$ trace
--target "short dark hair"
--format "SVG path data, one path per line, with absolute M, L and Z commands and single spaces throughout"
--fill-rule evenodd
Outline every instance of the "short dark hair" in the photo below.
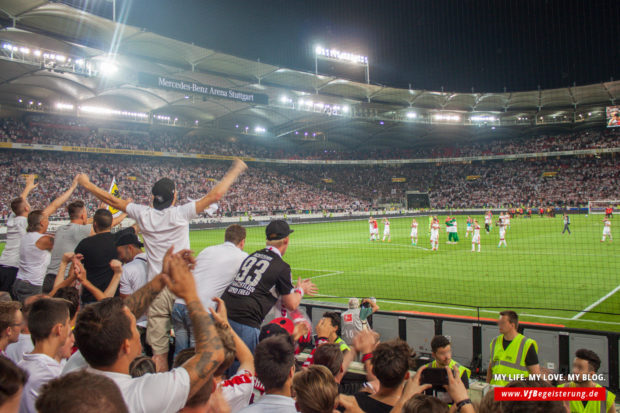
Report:
M 130 363 L 129 368 L 129 373 L 132 378 L 140 377 L 146 374 L 152 373 L 156 373 L 156 366 L 154 362 L 151 357 L 145 356 L 138 356 Z
M 500 404 L 502 413 L 565 413 L 566 411 L 562 401 L 501 401 Z M 518 380 L 510 382 L 506 387 L 508 388 L 539 387 L 549 388 L 554 386 L 543 380 L 527 380 Z
M 0 337 L 3 331 L 15 323 L 15 313 L 22 308 L 22 304 L 17 301 L 5 301 L 0 303 Z
M 238 244 L 246 238 L 246 229 L 238 224 L 232 224 L 226 228 L 225 235 L 225 241 L 230 242 L 236 245 Z
M 41 298 L 33 303 L 30 307 L 28 315 L 28 328 L 30 332 L 33 343 L 43 340 L 49 337 L 54 326 L 58 324 L 66 324 L 69 319 L 69 311 L 70 303 L 66 300 L 58 298 Z
M 85 306 L 78 314 L 74 332 L 77 345 L 87 362 L 93 367 L 106 367 L 111 365 L 117 360 L 119 352 L 124 340 L 132 338 L 132 326 L 129 318 L 125 313 L 123 300 L 119 297 L 113 297 L 94 303 Z
M 95 213 L 93 217 L 93 223 L 97 231 L 103 231 L 111 228 L 113 217 L 110 211 L 106 209 L 98 209 Z
M 80 217 L 85 206 L 84 202 L 80 200 L 78 200 L 71 202 L 67 207 L 67 211 L 71 220 L 76 219 Z
M 508 317 L 509 322 L 515 325 L 515 328 L 518 327 L 518 323 L 519 321 L 518 316 L 516 312 L 511 310 L 507 310 L 500 312 L 500 316 L 504 316 Z
M 429 395 L 423 394 L 416 394 L 407 401 L 403 407 L 402 412 L 405 413 L 449 413 L 449 407 L 447 403 L 435 397 Z
M 104 413 L 108 412 L 127 413 L 128 410 L 120 390 L 113 380 L 105 376 L 83 370 L 79 370 L 59 377 L 43 385 L 35 405 L 38 413 L 54 413 L 58 412 L 69 413 Z
M 43 212 L 42 210 L 34 210 L 29 213 L 27 217 L 27 232 L 35 232 L 39 230 L 41 225 L 41 221 L 42 221 L 44 217 Z
M 334 377 L 341 372 L 342 365 L 344 358 L 344 353 L 340 350 L 340 346 L 336 344 L 327 343 L 318 347 L 315 352 L 313 359 L 314 364 L 318 365 L 322 365 L 328 368 Z
M 3 356 L 0 356 L 0 408 L 11 398 L 14 397 L 25 384 L 29 375 L 9 359 Z
M 331 324 L 333 327 L 337 327 L 337 331 L 336 333 L 339 337 L 341 333 L 341 318 L 340 313 L 336 312 L 324 312 L 322 317 L 330 319 Z
M 15 215 L 19 215 L 23 213 L 26 204 L 26 200 L 22 197 L 18 197 L 18 198 L 13 199 L 10 204 L 11 209 Z
M 372 372 L 377 378 L 382 386 L 388 388 L 395 388 L 403 382 L 409 369 L 409 360 L 412 353 L 411 349 L 407 343 L 400 339 L 396 339 L 379 344 L 373 352 L 373 357 L 372 362 L 373 368 Z
M 287 381 L 289 373 L 295 362 L 294 345 L 290 336 L 276 335 L 277 336 L 269 337 L 258 343 L 255 352 L 255 365 L 256 375 L 264 386 L 266 390 L 281 389 Z
M 70 319 L 73 319 L 79 308 L 80 301 L 80 297 L 78 289 L 74 287 L 64 287 L 57 290 L 53 297 L 63 299 L 69 302 L 69 315 Z
M 575 354 L 575 357 L 580 358 L 578 359 L 586 360 L 591 369 L 595 372 L 597 372 L 601 365 L 601 361 L 598 355 L 594 352 L 590 350 L 586 349 L 578 349 Z
M 451 344 L 450 340 L 446 337 L 442 335 L 435 335 L 431 341 L 431 348 L 433 353 L 434 353 L 440 348 L 446 347 L 447 346 Z
M 185 407 L 196 407 L 205 404 L 209 399 L 214 389 L 213 375 L 211 375 L 208 381 L 194 393 L 194 395 L 187 400 Z M 175 358 L 173 364 L 173 368 L 180 367 L 196 354 L 195 348 L 191 347 L 180 351 Z

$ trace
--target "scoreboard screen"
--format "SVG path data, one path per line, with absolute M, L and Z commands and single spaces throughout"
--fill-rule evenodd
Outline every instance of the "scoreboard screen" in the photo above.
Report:
M 429 198 L 428 193 L 412 192 L 407 192 L 407 209 L 413 209 L 430 208 L 430 202 Z
M 610 106 L 606 108 L 606 111 L 607 127 L 620 127 L 620 106 Z

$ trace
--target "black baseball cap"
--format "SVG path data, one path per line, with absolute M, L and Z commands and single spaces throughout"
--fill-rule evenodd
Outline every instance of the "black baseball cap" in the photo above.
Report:
M 153 204 L 154 208 L 158 210 L 162 210 L 169 207 L 173 203 L 174 197 L 175 185 L 173 181 L 167 178 L 162 178 L 155 183 L 152 188 L 152 193 L 154 197 Z
M 266 239 L 270 241 L 280 240 L 285 238 L 295 231 L 289 228 L 289 226 L 287 222 L 283 220 L 274 220 L 269 223 L 266 228 Z
M 143 243 L 139 240 L 138 236 L 134 233 L 127 233 L 122 235 L 121 235 L 117 240 L 115 244 L 116 246 L 133 245 L 137 246 L 141 249 L 143 247 Z

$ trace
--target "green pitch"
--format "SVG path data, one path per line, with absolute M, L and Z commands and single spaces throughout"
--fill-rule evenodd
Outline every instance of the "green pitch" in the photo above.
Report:
M 462 315 L 476 318 L 480 306 L 480 317 L 495 319 L 500 309 L 515 308 L 522 320 L 580 328 L 620 331 L 620 241 L 601 243 L 602 215 L 571 216 L 571 235 L 561 233 L 563 226 L 561 217 L 551 218 L 512 219 L 506 238 L 508 247 L 498 248 L 499 234 L 496 226 L 488 236 L 484 230 L 484 217 L 475 217 L 481 225 L 481 253 L 471 252 L 471 237 L 465 238 L 466 217 L 458 216 L 459 243 L 455 245 L 446 244 L 445 217 L 439 217 L 441 226 L 439 251 L 430 251 L 430 236 L 427 217 L 418 217 L 418 245 L 413 247 L 410 238 L 410 218 L 391 219 L 392 242 L 370 241 L 367 220 L 292 225 L 294 231 L 285 259 L 293 268 L 293 278 L 313 278 L 319 289 L 317 300 L 344 303 L 351 297 L 377 297 L 381 309 Z M 191 232 L 192 247 L 197 252 L 207 246 L 224 241 L 223 229 Z M 264 246 L 264 227 L 249 227 L 245 251 L 251 252 Z M 589 307 L 591 311 L 614 314 L 578 313 Z M 598 304 L 591 306 L 616 289 L 616 292 Z M 383 238 L 383 224 L 379 221 L 379 236 Z
M 571 235 L 561 233 L 563 226 L 561 217 L 551 218 L 512 219 L 506 238 L 508 246 L 498 248 L 499 234 L 496 226 L 486 235 L 483 216 L 476 217 L 481 225 L 481 252 L 471 252 L 471 238 L 465 238 L 465 217 L 458 216 L 458 231 L 460 242 L 456 245 L 446 244 L 445 217 L 440 217 L 439 251 L 431 251 L 427 217 L 418 217 L 418 245 L 410 245 L 410 218 L 391 219 L 392 242 L 370 241 L 367 220 L 292 225 L 294 231 L 285 259 L 293 268 L 293 277 L 313 278 L 319 289 L 317 300 L 344 303 L 351 297 L 376 297 L 382 310 L 413 311 L 495 319 L 500 309 L 516 309 L 522 320 L 587 329 L 620 331 L 620 239 L 610 242 L 601 243 L 602 215 L 571 216 Z M 192 248 L 197 253 L 207 246 L 223 242 L 224 229 L 190 232 Z M 264 246 L 264 227 L 249 227 L 245 250 L 250 253 Z M 383 237 L 383 224 L 379 222 L 379 236 Z M 612 233 L 620 233 L 613 220 Z M 588 308 L 591 312 L 581 313 Z

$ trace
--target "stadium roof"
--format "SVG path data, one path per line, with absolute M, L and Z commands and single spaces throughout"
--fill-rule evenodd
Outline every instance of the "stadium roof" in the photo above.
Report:
M 548 90 L 507 93 L 457 93 L 393 88 L 384 85 L 370 84 L 284 68 L 240 58 L 169 38 L 93 15 L 62 4 L 39 0 L 3 0 L 0 4 L 0 18 L 6 26 L 0 33 L 0 40 L 95 60 L 116 54 L 115 62 L 120 68 L 118 77 L 109 79 L 81 76 L 73 73 L 50 70 L 12 59 L 0 59 L 0 102 L 13 104 L 16 96 L 51 102 L 61 100 L 75 104 L 113 105 L 127 110 L 149 112 L 157 111 L 184 118 L 213 123 L 218 127 L 226 127 L 236 123 L 260 123 L 278 136 L 302 127 L 353 135 L 356 125 L 367 129 L 368 121 L 347 122 L 346 129 L 338 119 L 278 106 L 278 99 L 284 92 L 295 98 L 319 96 L 323 101 L 372 109 L 378 118 L 391 117 L 402 119 L 408 110 L 430 111 L 493 112 L 503 119 L 517 119 L 524 115 L 542 113 L 573 118 L 578 110 L 602 113 L 605 106 L 620 101 L 620 81 Z M 134 78 L 139 71 L 248 92 L 266 94 L 270 98 L 267 106 L 215 98 L 202 99 L 179 92 L 139 86 Z M 375 137 L 397 136 L 403 133 L 401 126 L 397 125 L 371 134 Z

